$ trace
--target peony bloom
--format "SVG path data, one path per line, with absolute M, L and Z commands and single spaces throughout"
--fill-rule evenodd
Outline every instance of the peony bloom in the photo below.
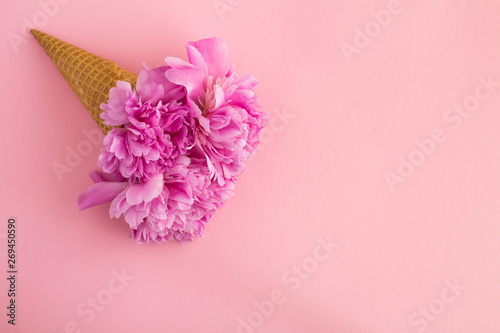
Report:
M 170 170 L 168 174 L 164 174 L 164 184 L 161 193 L 155 198 L 149 202 L 140 202 L 138 207 L 123 205 L 117 216 L 122 213 L 126 214 L 128 211 L 137 209 L 141 212 L 147 212 L 148 216 L 144 218 L 140 224 L 136 225 L 134 220 L 129 222 L 125 214 L 125 219 L 131 227 L 131 235 L 140 244 L 152 241 L 160 242 L 174 239 L 180 241 L 192 240 L 196 236 L 203 237 L 205 225 L 215 213 L 217 209 L 231 196 L 234 183 L 227 183 L 226 187 L 221 187 L 209 180 L 207 167 L 200 168 L 190 164 L 191 159 L 184 157 L 179 159 L 180 163 Z M 123 202 L 122 198 L 117 197 L 116 202 Z M 110 211 L 114 211 L 113 202 Z M 138 215 L 132 214 L 133 218 Z
M 235 179 L 245 168 L 245 160 L 253 154 L 258 147 L 261 131 L 268 121 L 256 99 L 255 89 L 259 83 L 251 75 L 239 76 L 229 62 L 227 48 L 221 40 L 213 38 L 187 44 L 189 62 L 174 58 L 166 58 L 168 65 L 150 70 L 144 66 L 138 78 L 135 91 L 128 82 L 119 81 L 109 92 L 109 100 L 100 106 L 105 124 L 115 127 L 105 136 L 98 164 L 104 170 L 92 172 L 91 177 L 95 183 L 78 197 L 78 209 L 84 209 L 110 201 L 110 218 L 123 218 L 130 227 L 132 237 L 140 244 L 173 240 L 186 241 L 203 236 L 206 224 L 216 212 L 233 194 Z
M 178 102 L 184 96 L 181 88 L 166 80 L 164 75 L 166 67 L 157 68 L 150 71 L 144 67 L 139 76 L 136 91 L 132 91 L 129 83 L 118 81 L 117 87 L 110 90 L 110 97 L 107 104 L 100 105 L 103 110 L 102 117 L 107 125 L 124 127 L 112 129 L 105 137 L 102 152 L 99 157 L 98 164 L 107 173 L 112 173 L 117 169 L 123 177 L 133 180 L 146 180 L 159 173 L 165 172 L 167 168 L 174 164 L 174 159 L 180 154 L 185 154 L 188 146 L 192 144 L 192 140 L 187 135 L 193 131 L 191 118 L 188 109 Z
M 267 122 L 266 115 L 260 111 L 260 106 L 256 100 L 256 94 L 254 90 L 259 83 L 252 76 L 239 76 L 234 70 L 234 66 L 229 63 L 228 51 L 226 46 L 218 37 L 187 43 L 188 62 L 177 58 L 167 57 L 166 62 L 170 66 L 165 73 L 168 80 L 185 88 L 187 97 L 186 103 L 196 117 L 196 138 L 195 143 L 203 150 L 210 173 L 210 177 L 222 185 L 244 170 L 244 162 L 255 150 L 259 142 L 260 133 Z

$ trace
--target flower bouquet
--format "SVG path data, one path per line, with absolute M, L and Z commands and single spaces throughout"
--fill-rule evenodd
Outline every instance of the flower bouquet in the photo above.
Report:
M 255 91 L 258 81 L 250 75 L 238 75 L 229 60 L 227 47 L 219 38 L 212 38 L 187 43 L 188 61 L 167 56 L 165 66 L 149 69 L 144 65 L 138 76 L 121 68 L 114 63 L 36 30 L 31 31 L 105 135 L 101 152 L 97 164 L 103 170 L 93 171 L 90 175 L 95 184 L 91 186 L 78 197 L 78 209 L 82 210 L 111 201 L 110 218 L 124 217 L 131 229 L 131 236 L 139 243 L 192 240 L 196 236 L 202 237 L 206 224 L 225 201 L 233 195 L 235 179 L 245 168 L 245 162 L 258 148 L 261 132 L 267 121 L 266 114 L 262 112 Z

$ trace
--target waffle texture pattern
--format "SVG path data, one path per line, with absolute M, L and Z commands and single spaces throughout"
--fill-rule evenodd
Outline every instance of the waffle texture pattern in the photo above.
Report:
M 30 31 L 50 58 L 88 112 L 104 133 L 107 134 L 113 127 L 104 124 L 104 120 L 100 116 L 102 111 L 100 107 L 101 103 L 106 103 L 109 97 L 109 91 L 113 86 L 115 88 L 117 80 L 131 82 L 133 89 L 137 81 L 137 75 L 119 67 L 116 63 L 98 56 L 35 29 Z

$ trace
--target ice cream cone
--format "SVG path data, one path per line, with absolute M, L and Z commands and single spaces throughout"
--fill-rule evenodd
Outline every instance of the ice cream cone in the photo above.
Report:
M 33 29 L 30 31 L 50 58 L 94 120 L 104 133 L 106 134 L 113 128 L 104 124 L 104 120 L 100 116 L 101 112 L 100 105 L 108 100 L 109 96 L 109 90 L 113 87 L 115 87 L 118 80 L 130 82 L 134 89 L 137 79 L 137 75 L 119 67 L 116 63 L 98 56 L 53 37 L 37 30 Z

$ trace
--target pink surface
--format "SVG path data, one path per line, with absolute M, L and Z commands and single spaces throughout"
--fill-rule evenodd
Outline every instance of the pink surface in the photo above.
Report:
M 363 333 L 412 332 L 496 333 L 500 331 L 500 113 L 499 2 L 454 0 L 432 1 L 265 1 L 261 0 L 153 1 L 42 0 L 8 1 L 1 4 L 2 68 L 1 152 L 0 237 L 1 276 L 7 276 L 7 219 L 16 217 L 17 235 L 16 326 L 7 324 L 8 280 L 0 278 L 0 332 L 322 332 Z M 109 220 L 106 205 L 78 213 L 75 197 L 92 183 L 87 173 L 95 169 L 100 147 L 88 141 L 83 132 L 97 128 L 45 54 L 32 38 L 23 36 L 23 25 L 31 20 L 41 30 L 107 58 L 136 73 L 144 60 L 151 67 L 162 65 L 165 56 L 185 57 L 185 42 L 211 36 L 221 37 L 228 45 L 232 61 L 241 73 L 249 72 L 261 80 L 260 99 L 271 120 L 262 147 L 238 181 L 236 194 L 209 224 L 204 238 L 188 244 L 135 245 L 123 220 Z M 60 182 L 53 169 L 54 162 L 69 165 Z M 68 151 L 77 151 L 77 156 L 66 162 Z

